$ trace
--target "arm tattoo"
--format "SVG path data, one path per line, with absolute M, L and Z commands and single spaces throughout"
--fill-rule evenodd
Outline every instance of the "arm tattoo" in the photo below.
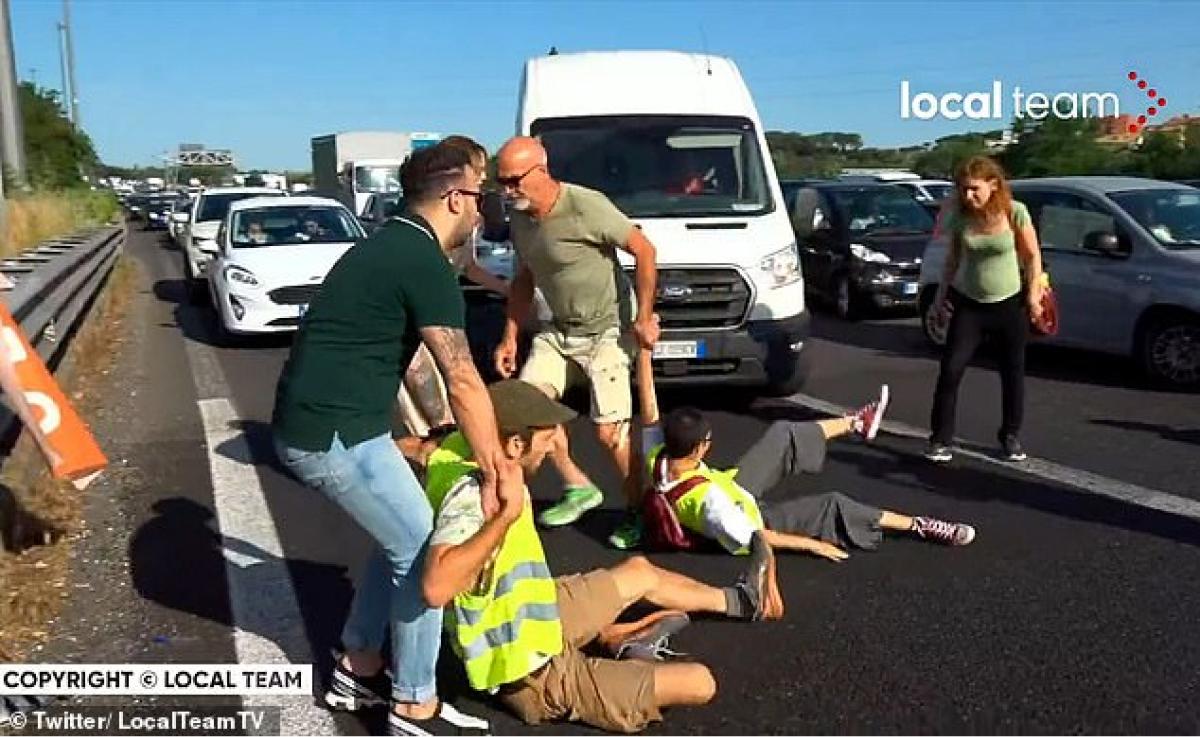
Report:
M 468 367 L 474 368 L 473 358 L 464 331 L 459 328 L 439 327 L 421 328 L 421 334 L 422 338 L 431 351 L 447 380 L 463 371 Z
M 443 403 L 435 365 L 432 356 L 426 351 L 419 351 L 405 376 L 404 383 L 415 403 L 431 427 L 442 423 L 447 413 L 447 409 Z

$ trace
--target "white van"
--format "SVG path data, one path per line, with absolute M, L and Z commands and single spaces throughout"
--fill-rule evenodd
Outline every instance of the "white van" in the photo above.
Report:
M 798 391 L 807 373 L 803 353 L 810 329 L 797 247 L 757 110 L 734 62 L 723 57 L 662 51 L 623 51 L 549 55 L 528 60 L 522 78 L 517 128 L 520 134 L 539 136 L 547 150 L 554 177 L 603 192 L 638 225 L 657 248 L 659 274 L 656 307 L 664 332 L 655 353 L 656 376 L 666 383 L 717 383 L 763 386 L 776 395 Z M 621 252 L 622 263 L 631 269 L 633 259 Z

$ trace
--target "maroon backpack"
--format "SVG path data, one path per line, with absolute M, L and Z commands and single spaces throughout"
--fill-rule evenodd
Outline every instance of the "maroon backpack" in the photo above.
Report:
M 693 476 L 677 484 L 667 492 L 660 489 L 666 482 L 667 458 L 665 452 L 660 452 L 654 463 L 652 483 L 643 498 L 644 537 L 649 548 L 662 551 L 683 550 L 695 550 L 704 543 L 680 524 L 675 506 L 676 502 L 686 494 L 708 480 L 701 475 Z

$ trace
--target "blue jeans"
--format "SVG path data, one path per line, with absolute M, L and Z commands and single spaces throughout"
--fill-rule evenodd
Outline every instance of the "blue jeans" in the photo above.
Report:
M 424 703 L 436 695 L 435 671 L 441 639 L 442 611 L 425 605 L 421 583 L 425 555 L 433 521 L 432 511 L 423 489 L 389 435 L 385 434 L 346 448 L 336 434 L 328 451 L 314 452 L 291 448 L 276 439 L 276 450 L 285 466 L 304 484 L 323 493 L 346 512 L 378 543 L 359 581 L 349 615 L 342 634 L 342 646 L 351 651 L 381 651 L 390 623 L 392 642 L 392 698 L 399 702 Z

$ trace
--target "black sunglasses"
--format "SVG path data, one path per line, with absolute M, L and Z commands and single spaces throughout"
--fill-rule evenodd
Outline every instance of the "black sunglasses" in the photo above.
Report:
M 447 191 L 442 197 L 448 197 L 455 192 L 466 196 L 470 196 L 475 198 L 477 209 L 481 209 L 484 192 L 480 190 L 472 190 L 460 188 L 456 188 Z
M 542 164 L 537 164 L 527 170 L 522 174 L 517 176 L 501 177 L 497 176 L 495 180 L 501 187 L 514 188 L 518 187 L 523 179 L 539 167 Z

